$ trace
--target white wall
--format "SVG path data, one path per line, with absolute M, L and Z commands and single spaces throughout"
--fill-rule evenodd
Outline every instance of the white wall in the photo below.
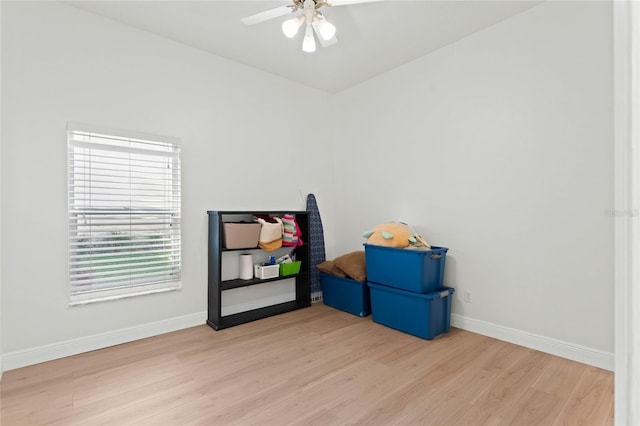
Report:
M 340 118 L 335 164 L 336 180 L 343 183 L 335 201 L 336 233 L 341 236 L 336 251 L 357 249 L 366 228 L 388 220 L 403 220 L 415 226 L 432 244 L 450 247 L 444 283 L 457 288 L 452 310 L 455 314 L 612 354 L 613 350 L 613 222 L 609 213 L 613 205 L 612 46 L 611 5 L 605 2 L 548 2 L 340 94 L 333 101 Z M 464 289 L 472 292 L 472 303 L 461 303 Z
M 2 238 L 3 248 L 2 271 L 2 350 L 6 354 L 206 311 L 207 210 L 258 209 L 305 209 L 299 191 L 329 193 L 330 179 L 324 172 L 329 160 L 321 127 L 309 134 L 307 123 L 308 112 L 301 105 L 316 105 L 323 111 L 329 99 L 326 94 L 64 5 L 50 2 L 3 2 L 2 25 L 2 150 Z M 183 287 L 180 291 L 71 308 L 67 306 L 66 121 L 73 121 L 176 137 L 183 139 Z M 324 209 L 329 209 L 328 200 L 322 200 Z

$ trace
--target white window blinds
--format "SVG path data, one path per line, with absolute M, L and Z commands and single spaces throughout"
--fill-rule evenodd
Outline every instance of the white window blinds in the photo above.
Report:
M 68 180 L 70 305 L 176 289 L 180 287 L 181 261 L 181 244 L 180 147 L 179 140 L 164 137 L 128 134 L 71 123 L 68 127 Z

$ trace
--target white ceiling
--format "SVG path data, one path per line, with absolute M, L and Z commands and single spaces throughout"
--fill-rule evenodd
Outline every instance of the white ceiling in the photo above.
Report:
M 315 53 L 306 53 L 301 50 L 303 30 L 294 39 L 286 39 L 279 26 L 290 16 L 279 17 L 253 26 L 247 26 L 240 22 L 240 18 L 290 3 L 286 1 L 147 1 L 70 1 L 66 3 L 153 33 L 330 93 L 335 93 L 399 66 L 534 6 L 541 1 L 451 1 L 405 1 L 391 0 L 323 9 L 326 19 L 336 25 L 338 43 L 324 49 L 320 45 Z

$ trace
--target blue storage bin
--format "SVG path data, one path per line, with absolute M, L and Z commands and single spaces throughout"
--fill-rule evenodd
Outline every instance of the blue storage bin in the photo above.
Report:
M 451 296 L 454 292 L 453 288 L 444 287 L 438 291 L 429 293 L 417 293 L 402 290 L 369 282 L 372 312 L 372 317 L 374 322 L 429 340 L 449 330 L 450 322 Z
M 390 286 L 413 292 L 426 293 L 434 291 L 443 287 L 443 281 L 447 249 L 449 248 L 432 246 L 431 250 L 421 250 L 387 247 L 364 244 L 365 248 L 367 281 Z
M 321 272 L 320 274 L 322 283 L 323 303 L 334 308 L 356 315 L 363 317 L 371 314 L 370 290 L 366 283 L 347 278 L 343 278 Z

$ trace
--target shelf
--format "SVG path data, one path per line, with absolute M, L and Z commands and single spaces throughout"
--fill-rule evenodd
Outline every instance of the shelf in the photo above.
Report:
M 273 316 L 310 306 L 310 303 L 306 303 L 294 301 L 290 301 L 279 304 L 235 314 L 220 317 L 217 322 L 208 319 L 206 323 L 216 330 L 222 329 Z
M 300 277 L 309 273 L 300 273 L 286 276 L 280 276 L 272 278 L 263 279 L 255 278 L 247 280 L 240 279 L 226 280 L 220 282 L 220 290 L 228 290 L 236 288 L 257 285 L 265 283 L 283 280 L 287 279 Z
M 260 247 L 237 249 L 228 249 L 223 247 L 223 240 L 224 224 L 242 218 L 250 217 L 256 214 L 266 214 L 272 216 L 281 216 L 287 213 L 294 215 L 302 233 L 303 241 L 307 242 L 304 237 L 309 235 L 309 213 L 305 211 L 269 211 L 256 210 L 252 211 L 208 211 L 208 311 L 207 324 L 217 330 L 306 307 L 311 306 L 310 281 L 310 250 L 307 243 L 302 246 L 286 248 L 295 250 L 296 260 L 301 261 L 301 273 L 265 279 L 254 278 L 247 280 L 238 279 L 222 280 L 223 263 L 234 262 L 233 258 L 243 252 L 263 252 Z M 223 291 L 254 286 L 292 279 L 295 290 L 295 300 L 245 311 L 222 317 L 223 305 Z M 251 289 L 239 293 L 248 296 L 247 300 L 259 301 L 266 294 L 276 294 L 281 286 L 254 288 L 256 293 Z M 270 253 L 265 252 L 257 257 L 264 257 Z M 285 286 L 291 285 L 287 282 Z M 231 293 L 226 293 L 230 297 Z

